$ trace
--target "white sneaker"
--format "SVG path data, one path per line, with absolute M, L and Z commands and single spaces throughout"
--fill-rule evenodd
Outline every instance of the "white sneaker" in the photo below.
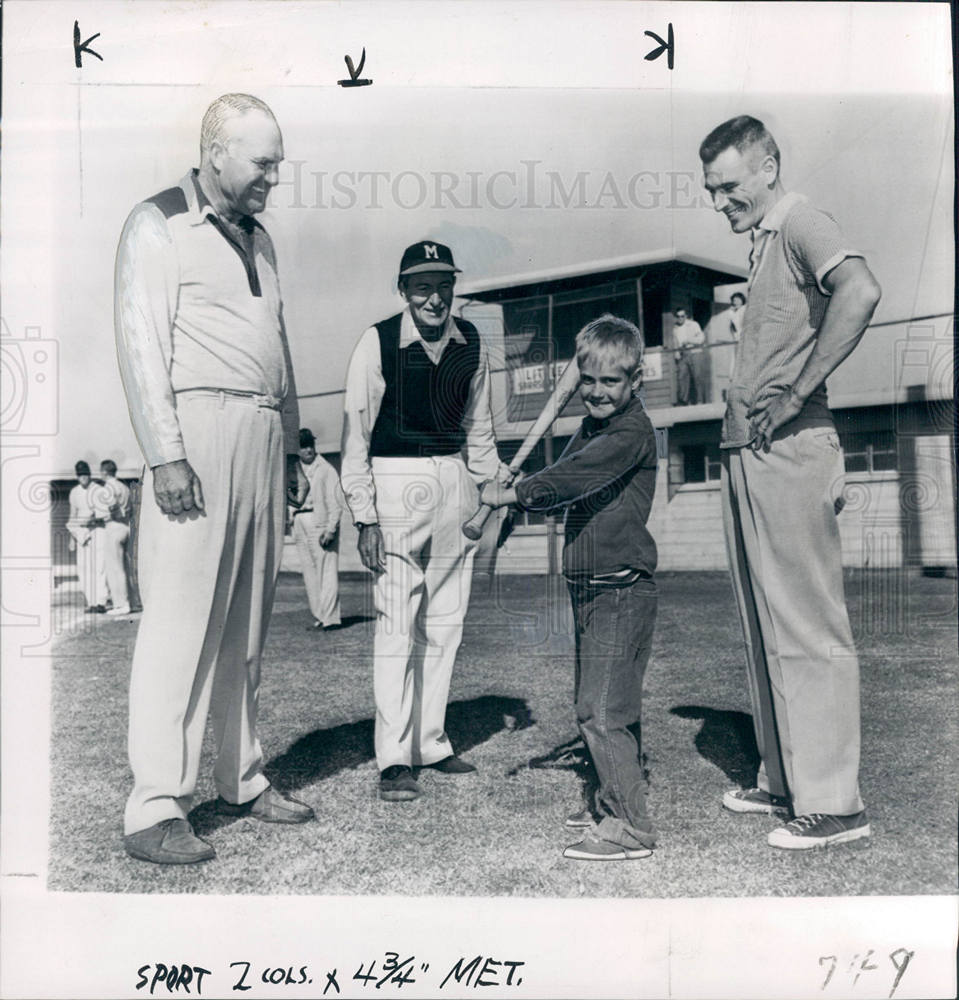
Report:
M 792 850 L 801 850 L 827 846 L 851 841 L 870 836 L 870 828 L 865 811 L 849 815 L 835 815 L 815 813 L 800 816 L 770 833 L 767 839 L 769 846 Z
M 106 612 L 107 615 L 116 616 L 128 615 L 132 612 L 130 606 L 128 604 L 112 608 Z

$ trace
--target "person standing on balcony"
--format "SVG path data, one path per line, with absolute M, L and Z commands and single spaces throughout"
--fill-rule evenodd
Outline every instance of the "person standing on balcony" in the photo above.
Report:
M 673 310 L 674 322 L 672 335 L 677 372 L 677 405 L 682 406 L 705 402 L 707 398 L 705 380 L 704 331 L 695 319 L 689 318 L 685 309 L 680 307 Z

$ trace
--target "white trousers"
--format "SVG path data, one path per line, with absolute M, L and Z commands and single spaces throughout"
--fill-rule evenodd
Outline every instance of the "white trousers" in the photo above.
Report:
M 434 763 L 453 753 L 444 725 L 451 677 L 469 601 L 475 544 L 462 535 L 461 524 L 475 511 L 479 494 L 459 456 L 428 458 L 373 458 L 372 463 L 378 516 L 386 548 L 386 571 L 377 576 L 374 591 L 377 616 L 374 645 L 375 751 L 379 770 L 395 765 L 419 766 Z
M 758 779 L 759 787 L 774 794 L 791 797 L 796 815 L 816 812 L 846 816 L 863 809 L 858 786 L 860 751 L 859 667 L 844 599 L 840 538 L 834 504 L 844 485 L 844 463 L 836 431 L 826 427 L 809 427 L 774 440 L 768 453 L 744 448 L 723 451 L 722 490 L 724 522 L 732 578 L 745 639 L 748 678 L 756 737 L 762 762 Z
M 105 605 L 108 594 L 102 552 L 104 541 L 104 528 L 92 528 L 89 533 L 89 540 L 84 544 L 77 543 L 76 552 L 78 581 L 88 606 Z
M 125 561 L 126 547 L 130 532 L 129 525 L 116 521 L 108 521 L 102 531 L 102 552 L 103 574 L 115 609 L 129 604 L 129 597 Z
M 132 833 L 165 819 L 186 816 L 195 787 L 206 720 L 211 713 L 217 754 L 214 777 L 218 793 L 234 804 L 251 800 L 268 787 L 256 726 L 261 654 L 272 605 L 282 551 L 284 524 L 284 443 L 279 413 L 246 399 L 178 394 L 177 410 L 188 459 L 201 482 L 206 510 L 173 516 L 161 514 L 153 495 L 151 476 L 145 484 L 140 523 L 140 573 L 145 608 L 134 653 L 130 690 L 129 751 L 135 784 L 125 810 L 125 833 Z
M 325 626 L 340 624 L 341 616 L 338 589 L 338 558 L 339 532 L 328 549 L 321 546 L 319 540 L 320 529 L 316 527 L 311 514 L 307 512 L 293 516 L 293 535 L 299 556 L 310 609 L 314 618 Z

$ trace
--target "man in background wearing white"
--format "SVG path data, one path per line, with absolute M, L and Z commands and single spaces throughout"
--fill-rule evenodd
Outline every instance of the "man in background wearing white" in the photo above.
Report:
M 79 585 L 87 603 L 86 614 L 104 613 L 107 599 L 107 587 L 101 552 L 104 530 L 104 521 L 95 513 L 93 499 L 97 486 L 92 480 L 90 466 L 83 460 L 76 462 L 75 471 L 78 482 L 71 490 L 69 496 L 69 517 L 66 526 L 75 546 L 77 570 Z
M 332 465 L 316 453 L 315 438 L 310 428 L 302 428 L 299 433 L 298 489 L 294 504 L 293 535 L 299 556 L 310 609 L 314 619 L 311 630 L 329 630 L 341 625 L 341 615 L 338 588 L 338 562 L 340 518 L 344 508 L 338 474 Z
M 93 501 L 97 516 L 104 521 L 102 552 L 103 569 L 113 606 L 106 614 L 116 616 L 130 614 L 129 591 L 125 565 L 126 547 L 130 533 L 129 525 L 130 515 L 130 492 L 127 486 L 116 477 L 117 465 L 108 458 L 100 463 L 102 484 L 93 491 Z

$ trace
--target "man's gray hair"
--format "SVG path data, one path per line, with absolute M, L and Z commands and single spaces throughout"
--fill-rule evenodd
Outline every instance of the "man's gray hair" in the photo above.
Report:
M 204 114 L 201 125 L 201 139 L 200 148 L 202 156 L 208 153 L 214 142 L 222 139 L 225 124 L 232 119 L 254 111 L 264 113 L 275 121 L 275 117 L 267 104 L 258 98 L 251 95 L 240 93 L 231 93 L 222 96 L 213 101 Z

